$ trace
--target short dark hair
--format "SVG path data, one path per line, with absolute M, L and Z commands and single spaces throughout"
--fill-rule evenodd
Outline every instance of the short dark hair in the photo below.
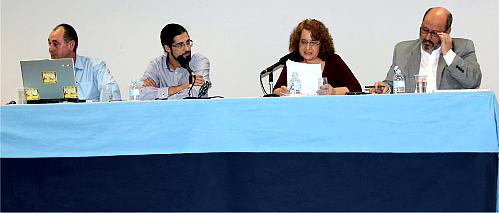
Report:
M 171 48 L 173 44 L 174 40 L 174 37 L 180 35 L 185 32 L 187 32 L 187 30 L 182 26 L 178 24 L 174 23 L 169 23 L 171 24 L 167 24 L 162 30 L 160 34 L 160 38 L 163 49 L 164 49 L 164 45 L 166 45 Z
M 449 13 L 447 17 L 446 23 L 446 27 L 445 30 L 447 30 L 451 27 L 453 19 L 452 15 L 449 10 Z M 431 8 L 429 8 L 425 13 L 423 17 L 423 23 L 426 16 L 429 12 L 431 10 L 435 8 L 433 7 Z
M 64 33 L 63 38 L 66 43 L 71 42 L 69 41 L 73 40 L 75 41 L 75 45 L 73 51 L 74 52 L 76 52 L 78 45 L 78 38 L 77 34 L 75 30 L 71 25 L 64 23 L 58 25 L 52 30 L 54 31 L 61 27 L 64 29 Z

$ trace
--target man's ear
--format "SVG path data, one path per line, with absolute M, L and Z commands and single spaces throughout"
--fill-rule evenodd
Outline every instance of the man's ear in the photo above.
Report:
M 75 42 L 74 40 L 71 40 L 69 43 L 70 50 L 74 52 Z
M 168 45 L 164 45 L 164 48 L 165 52 L 171 53 L 171 49 Z
M 451 30 L 451 28 L 448 28 L 446 31 L 447 34 L 450 34 Z

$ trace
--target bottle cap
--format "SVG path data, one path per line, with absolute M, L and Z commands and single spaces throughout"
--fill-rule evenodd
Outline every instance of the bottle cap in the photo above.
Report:
M 299 74 L 297 72 L 292 72 L 294 73 L 291 75 L 296 76 Z
M 132 78 L 131 82 L 134 83 L 136 83 L 138 81 L 134 78 Z
M 401 73 L 401 70 L 397 67 L 399 66 L 395 66 L 394 69 L 395 73 Z

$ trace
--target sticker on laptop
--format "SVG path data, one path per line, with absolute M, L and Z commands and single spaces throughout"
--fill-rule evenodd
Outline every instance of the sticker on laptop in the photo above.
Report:
M 75 86 L 72 86 L 68 87 L 63 87 L 64 98 L 69 99 L 67 98 L 77 99 L 78 97 L 77 91 L 77 87 Z
M 32 88 L 28 89 L 25 89 L 25 91 L 27 98 L 28 101 L 37 100 L 39 100 L 39 96 L 38 89 L 36 88 Z
M 57 78 L 56 73 L 55 71 L 52 71 L 48 72 L 42 72 L 42 77 L 44 85 L 45 84 L 53 83 L 57 83 Z

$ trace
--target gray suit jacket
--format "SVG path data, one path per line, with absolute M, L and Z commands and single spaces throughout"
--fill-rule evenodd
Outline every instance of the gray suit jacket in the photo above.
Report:
M 442 53 L 439 57 L 437 71 L 437 90 L 462 89 L 467 89 L 478 88 L 480 85 L 482 76 L 480 68 L 476 58 L 474 45 L 471 40 L 460 38 L 453 38 L 452 50 L 456 53 L 456 56 L 451 64 L 447 66 Z M 414 75 L 419 74 L 421 59 L 421 42 L 419 38 L 418 40 L 404 41 L 399 43 L 394 47 L 393 61 L 391 66 L 384 81 L 393 90 L 393 85 L 394 67 L 397 66 L 400 68 L 405 79 L 406 93 L 413 93 L 415 90 L 415 82 Z

